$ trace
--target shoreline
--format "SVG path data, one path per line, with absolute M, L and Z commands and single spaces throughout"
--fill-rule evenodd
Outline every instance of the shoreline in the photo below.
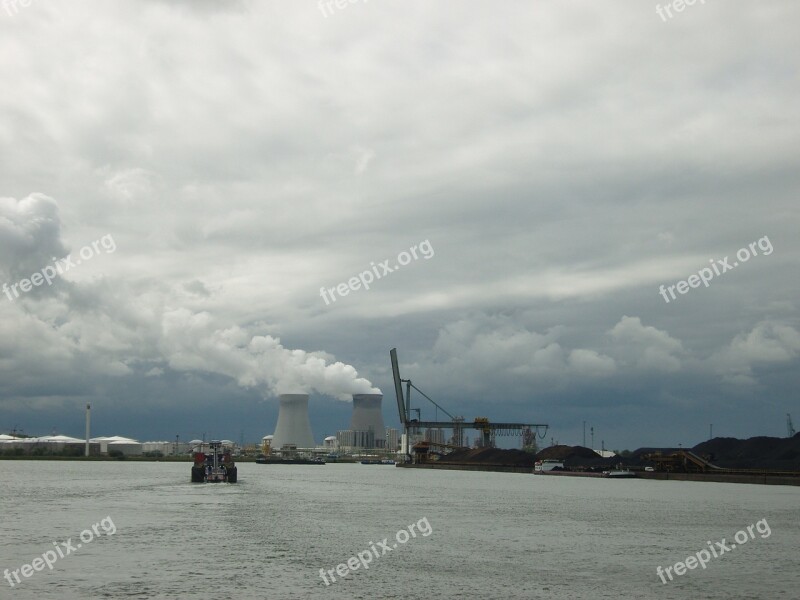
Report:
M 636 474 L 635 479 L 690 481 L 771 485 L 787 485 L 800 486 L 800 472 L 771 472 L 767 471 L 751 473 L 693 473 L 632 471 Z M 519 473 L 545 477 L 573 477 L 610 479 L 599 473 L 594 472 L 566 471 L 559 471 L 543 473 L 533 473 L 533 467 L 521 467 L 496 465 L 419 463 L 415 464 L 407 463 L 395 465 L 401 468 L 416 468 Z
M 158 457 L 136 456 L 113 457 L 102 455 L 85 457 L 85 456 L 33 455 L 10 455 L 6 456 L 0 455 L 0 461 L 4 460 L 15 461 L 19 460 L 26 461 L 39 461 L 43 460 L 62 461 L 76 461 L 99 462 L 113 461 L 122 462 L 162 462 L 193 463 L 193 456 L 170 456 Z M 359 463 L 360 459 L 344 459 L 340 458 L 336 460 L 326 461 L 325 464 L 352 464 Z M 234 457 L 235 463 L 256 463 L 257 456 L 249 456 L 247 457 Z
M 27 455 L 12 456 L 0 456 L 0 460 L 5 460 L 14 461 L 18 460 L 37 461 L 43 460 L 64 461 L 75 461 L 98 462 L 112 461 L 121 462 L 168 462 L 193 463 L 193 457 L 189 456 L 172 456 L 156 457 L 134 456 L 117 457 L 103 456 L 68 456 L 46 455 L 37 456 Z M 254 462 L 256 457 L 240 457 L 234 462 Z

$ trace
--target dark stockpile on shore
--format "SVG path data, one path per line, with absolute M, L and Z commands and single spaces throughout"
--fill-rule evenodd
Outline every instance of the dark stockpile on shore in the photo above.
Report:
M 613 459 L 602 459 L 596 452 L 584 447 L 559 445 L 546 448 L 535 454 L 521 450 L 509 449 L 486 448 L 457 450 L 443 457 L 439 462 L 454 464 L 468 464 L 492 466 L 527 467 L 533 468 L 536 460 L 563 460 L 566 468 L 573 465 L 592 466 L 611 466 L 619 463 L 619 458 Z
M 559 445 L 546 448 L 540 451 L 537 455 L 537 460 L 558 460 L 563 461 L 565 470 L 577 468 L 602 471 L 617 467 L 624 459 L 618 456 L 604 458 L 591 449 L 581 446 L 572 446 Z
M 678 451 L 678 448 L 640 448 L 625 456 L 601 457 L 591 449 L 580 446 L 559 445 L 546 448 L 535 454 L 519 450 L 506 450 L 494 448 L 467 449 L 455 451 L 443 457 L 440 462 L 456 464 L 477 464 L 491 466 L 533 467 L 536 460 L 563 460 L 565 469 L 584 468 L 592 470 L 603 470 L 619 466 L 630 467 L 643 467 L 653 464 L 641 458 L 646 454 L 656 452 L 668 454 Z M 695 446 L 691 451 L 703 457 L 709 457 L 712 463 L 722 468 L 763 469 L 800 471 L 800 432 L 791 438 L 757 437 L 742 440 L 731 438 L 715 438 Z
M 707 459 L 715 466 L 732 469 L 763 469 L 787 471 L 800 471 L 800 433 L 791 438 L 782 438 L 761 436 L 746 439 L 728 438 L 715 438 L 699 444 L 690 449 L 694 454 Z M 634 466 L 646 466 L 652 464 L 642 459 L 642 455 L 659 451 L 663 454 L 669 454 L 680 449 L 641 448 L 633 452 L 630 457 L 622 458 L 624 464 Z
M 697 445 L 693 450 L 697 454 L 711 456 L 711 462 L 719 467 L 732 468 L 791 470 L 800 470 L 800 432 L 791 438 L 757 437 L 741 440 L 734 438 L 715 438 Z
M 544 449 L 537 453 L 536 460 L 569 460 L 573 458 L 588 459 L 598 459 L 601 457 L 595 452 L 587 447 L 577 446 L 555 445 Z
M 532 470 L 536 459 L 534 454 L 520 450 L 508 450 L 493 448 L 480 448 L 476 449 L 469 449 L 457 450 L 443 457 L 440 461 L 442 463 L 465 464 L 477 464 L 491 466 L 504 466 L 525 467 L 529 466 Z

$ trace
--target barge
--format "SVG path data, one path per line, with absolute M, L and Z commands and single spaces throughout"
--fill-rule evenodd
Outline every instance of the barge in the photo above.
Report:
M 263 456 L 256 457 L 255 464 L 271 464 L 294 465 L 324 465 L 325 461 L 319 458 L 291 457 L 284 457 L 286 458 L 271 456 Z

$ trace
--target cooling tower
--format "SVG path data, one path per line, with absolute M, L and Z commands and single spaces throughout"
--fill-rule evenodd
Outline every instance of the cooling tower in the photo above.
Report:
M 381 406 L 382 400 L 382 394 L 353 394 L 353 411 L 351 423 L 351 430 L 358 431 L 373 431 L 375 442 L 376 447 L 385 447 L 385 432 Z
M 310 424 L 308 410 L 308 402 L 309 396 L 305 394 L 283 394 L 279 396 L 280 404 L 279 415 L 272 442 L 272 448 L 277 451 L 285 444 L 293 444 L 300 448 L 313 448 L 315 444 Z

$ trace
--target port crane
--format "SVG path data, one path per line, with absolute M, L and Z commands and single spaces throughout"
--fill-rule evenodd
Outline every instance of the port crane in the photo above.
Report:
M 390 354 L 398 411 L 403 431 L 402 444 L 402 454 L 409 455 L 409 433 L 419 428 L 431 428 L 452 429 L 454 444 L 447 447 L 463 447 L 463 430 L 468 427 L 480 431 L 483 446 L 491 446 L 494 435 L 519 435 L 534 428 L 542 440 L 547 434 L 548 424 L 490 422 L 487 417 L 477 417 L 472 421 L 467 421 L 462 417 L 455 417 L 414 385 L 410 379 L 401 379 L 396 348 L 392 348 Z M 420 408 L 411 408 L 411 392 L 412 388 L 449 417 L 452 421 L 425 421 L 421 420 Z M 416 419 L 411 418 L 412 410 L 418 414 Z M 403 392 L 403 383 L 406 383 L 406 393 Z M 543 433 L 539 434 L 540 427 L 544 429 Z

